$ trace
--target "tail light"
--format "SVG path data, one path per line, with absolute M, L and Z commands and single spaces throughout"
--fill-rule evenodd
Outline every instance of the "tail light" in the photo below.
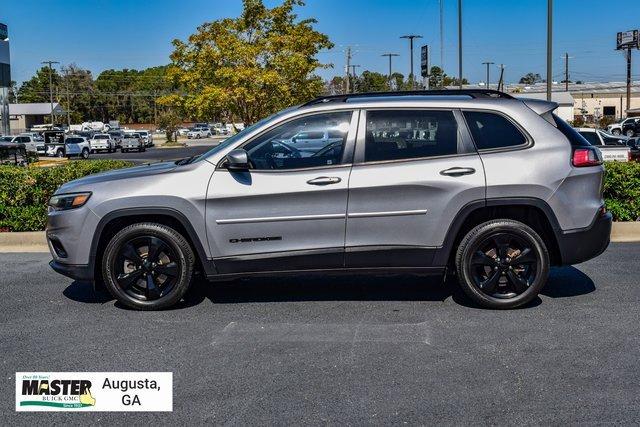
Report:
M 598 149 L 594 147 L 578 147 L 573 150 L 572 162 L 573 166 L 578 167 L 582 167 L 597 166 L 603 163 L 601 155 Z

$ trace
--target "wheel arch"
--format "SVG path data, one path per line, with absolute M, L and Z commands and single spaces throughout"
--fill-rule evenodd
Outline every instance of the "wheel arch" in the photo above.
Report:
M 182 234 L 192 247 L 196 256 L 197 267 L 201 269 L 205 275 L 215 274 L 215 270 L 211 271 L 213 267 L 209 262 L 202 243 L 190 222 L 182 213 L 174 209 L 165 207 L 153 207 L 151 208 L 126 208 L 110 212 L 101 219 L 94 234 L 90 250 L 90 265 L 95 277 L 100 277 L 100 263 L 95 261 L 101 259 L 105 247 L 111 237 L 124 227 L 135 223 L 148 222 L 154 222 L 169 226 Z
M 466 233 L 474 227 L 479 224 L 492 219 L 510 219 L 522 222 L 534 229 L 541 237 L 547 246 L 549 252 L 552 265 L 560 265 L 562 261 L 557 236 L 561 229 L 557 219 L 551 208 L 545 201 L 535 198 L 495 198 L 472 202 L 464 206 L 451 223 L 442 247 L 437 252 L 434 258 L 434 265 L 451 265 L 455 254 L 455 249 Z

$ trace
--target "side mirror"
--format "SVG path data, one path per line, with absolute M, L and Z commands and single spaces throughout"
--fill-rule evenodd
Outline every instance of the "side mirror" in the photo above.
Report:
M 249 157 L 247 152 L 243 149 L 235 149 L 227 154 L 226 159 L 227 164 L 226 166 L 228 170 L 233 171 L 246 171 L 250 168 L 249 161 Z

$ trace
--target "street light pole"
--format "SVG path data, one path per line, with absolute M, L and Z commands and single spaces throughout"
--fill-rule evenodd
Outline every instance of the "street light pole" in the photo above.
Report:
M 459 72 L 459 88 L 462 89 L 462 75 L 463 71 L 462 58 L 462 0 L 458 0 L 458 39 L 459 43 L 458 50 Z
M 412 89 L 415 85 L 413 67 L 413 40 L 417 38 L 422 38 L 422 36 L 420 35 L 411 34 L 409 35 L 405 35 L 400 37 L 400 38 L 404 38 L 409 40 L 410 52 L 410 70 L 409 79 L 411 82 Z
M 384 56 L 388 57 L 389 72 L 388 77 L 389 88 L 391 91 L 392 71 L 392 58 L 398 56 L 399 56 L 399 54 L 393 53 L 385 53 L 380 56 Z
M 42 64 L 48 64 L 49 68 L 49 81 L 50 103 L 50 117 L 51 125 L 55 124 L 54 123 L 54 118 L 53 120 L 54 115 L 53 110 L 53 97 L 52 76 L 52 71 L 53 73 L 52 65 L 55 64 L 59 64 L 59 62 L 53 61 L 43 61 Z
M 551 101 L 552 97 L 552 56 L 552 35 L 553 13 L 553 0 L 547 0 L 548 4 L 547 19 L 547 79 L 547 89 L 546 93 L 548 101 Z
M 483 62 L 484 66 L 485 64 L 487 69 L 486 74 L 486 85 L 487 89 L 490 89 L 490 65 L 493 65 L 494 63 L 495 62 L 491 62 L 487 61 L 488 62 Z

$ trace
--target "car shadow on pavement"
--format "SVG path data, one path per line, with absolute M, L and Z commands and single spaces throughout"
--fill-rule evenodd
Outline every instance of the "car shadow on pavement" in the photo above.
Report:
M 273 302 L 328 301 L 443 301 L 450 297 L 458 304 L 470 308 L 478 308 L 459 287 L 455 277 L 450 276 L 443 282 L 441 277 L 405 274 L 379 276 L 351 275 L 307 275 L 276 277 L 257 277 L 217 282 L 209 282 L 196 278 L 191 288 L 180 303 L 168 310 L 182 309 L 198 305 L 207 299 L 216 304 L 266 303 Z M 552 298 L 574 297 L 592 292 L 596 289 L 594 283 L 586 274 L 574 267 L 552 268 L 547 284 L 542 290 L 541 295 Z M 66 297 L 77 302 L 101 304 L 114 300 L 112 296 L 105 290 L 94 291 L 93 286 L 89 283 L 75 281 L 62 292 Z M 520 309 L 532 308 L 541 304 L 542 300 L 538 297 Z M 114 305 L 119 308 L 129 309 L 116 301 Z

